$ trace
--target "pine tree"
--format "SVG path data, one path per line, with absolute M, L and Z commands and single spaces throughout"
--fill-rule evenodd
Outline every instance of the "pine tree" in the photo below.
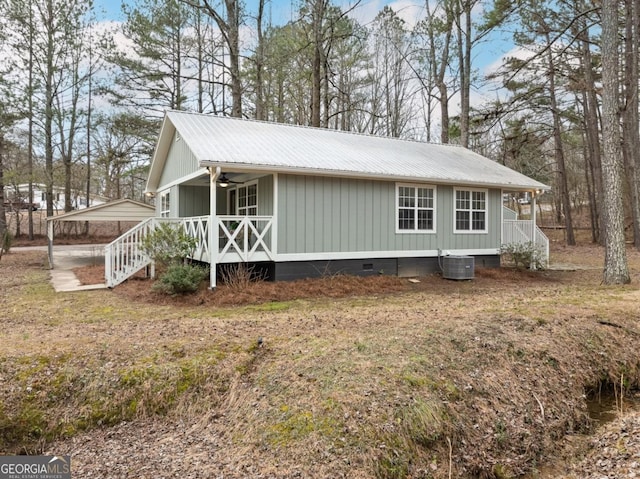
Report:
M 605 258 L 603 280 L 604 284 L 625 284 L 630 282 L 625 245 L 622 194 L 622 160 L 620 148 L 621 131 L 620 133 L 618 83 L 619 70 L 618 55 L 618 0 L 604 0 L 602 6 L 602 32 L 601 39 L 602 61 L 602 113 L 604 154 L 602 160 L 602 168 L 604 192 L 603 197 L 604 228 L 605 238 Z

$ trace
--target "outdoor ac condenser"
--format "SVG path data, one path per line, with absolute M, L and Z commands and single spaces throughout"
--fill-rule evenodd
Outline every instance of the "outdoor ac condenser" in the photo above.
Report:
M 442 264 L 443 272 L 443 278 L 457 280 L 469 280 L 474 278 L 474 257 L 470 256 L 463 256 L 451 255 L 449 256 L 444 256 Z

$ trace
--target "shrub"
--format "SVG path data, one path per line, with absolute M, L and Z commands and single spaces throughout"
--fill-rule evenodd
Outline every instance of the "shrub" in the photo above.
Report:
M 165 272 L 153 286 L 153 290 L 166 294 L 175 295 L 188 293 L 192 293 L 198 290 L 202 281 L 208 276 L 208 269 L 195 265 L 178 263 L 169 265 Z
M 535 246 L 531 241 L 527 243 L 511 243 L 502 245 L 500 252 L 502 256 L 507 262 L 512 263 L 517 269 L 525 269 L 529 268 L 533 265 L 535 269 L 545 269 L 545 265 L 543 261 L 543 255 L 541 250 Z
M 258 272 L 256 272 L 254 267 L 250 267 L 243 263 L 236 264 L 223 265 L 220 271 L 220 277 L 223 283 L 228 286 L 231 290 L 238 291 L 244 291 L 249 287 L 251 283 L 258 282 L 264 280 L 264 275 Z
M 147 254 L 157 263 L 163 266 L 167 266 L 184 262 L 184 260 L 192 255 L 197 245 L 196 238 L 189 236 L 181 225 L 175 225 L 167 223 L 161 223 L 154 231 L 144 237 L 142 241 L 142 249 Z

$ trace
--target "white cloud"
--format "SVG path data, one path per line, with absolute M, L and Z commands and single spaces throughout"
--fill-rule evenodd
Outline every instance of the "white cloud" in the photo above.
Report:
M 399 0 L 388 3 L 388 4 L 398 15 L 401 18 L 406 22 L 407 26 L 411 29 L 421 20 L 425 18 L 426 10 L 423 3 L 416 3 L 414 0 Z
M 500 56 L 493 61 L 489 63 L 485 66 L 483 71 L 483 75 L 487 76 L 495 73 L 499 71 L 503 66 L 505 62 L 508 58 L 514 58 L 522 60 L 525 60 L 532 57 L 535 54 L 532 50 L 524 48 L 520 46 L 513 46 L 510 50 Z

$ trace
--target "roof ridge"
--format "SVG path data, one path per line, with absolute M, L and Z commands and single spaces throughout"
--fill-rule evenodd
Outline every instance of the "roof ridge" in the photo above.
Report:
M 440 146 L 448 148 L 458 148 L 473 151 L 458 144 L 444 143 L 439 143 L 414 139 L 375 135 L 373 134 L 348 130 L 342 130 L 304 125 L 285 123 L 281 123 L 272 121 L 247 118 L 241 118 L 229 116 L 223 116 L 216 114 L 199 112 L 195 112 L 183 110 L 166 110 L 165 113 L 173 113 L 197 116 L 202 116 L 210 118 L 226 119 L 231 120 L 252 123 L 265 124 L 293 128 L 327 132 L 339 133 L 347 135 L 352 135 L 369 138 L 374 138 L 398 141 L 428 145 Z

